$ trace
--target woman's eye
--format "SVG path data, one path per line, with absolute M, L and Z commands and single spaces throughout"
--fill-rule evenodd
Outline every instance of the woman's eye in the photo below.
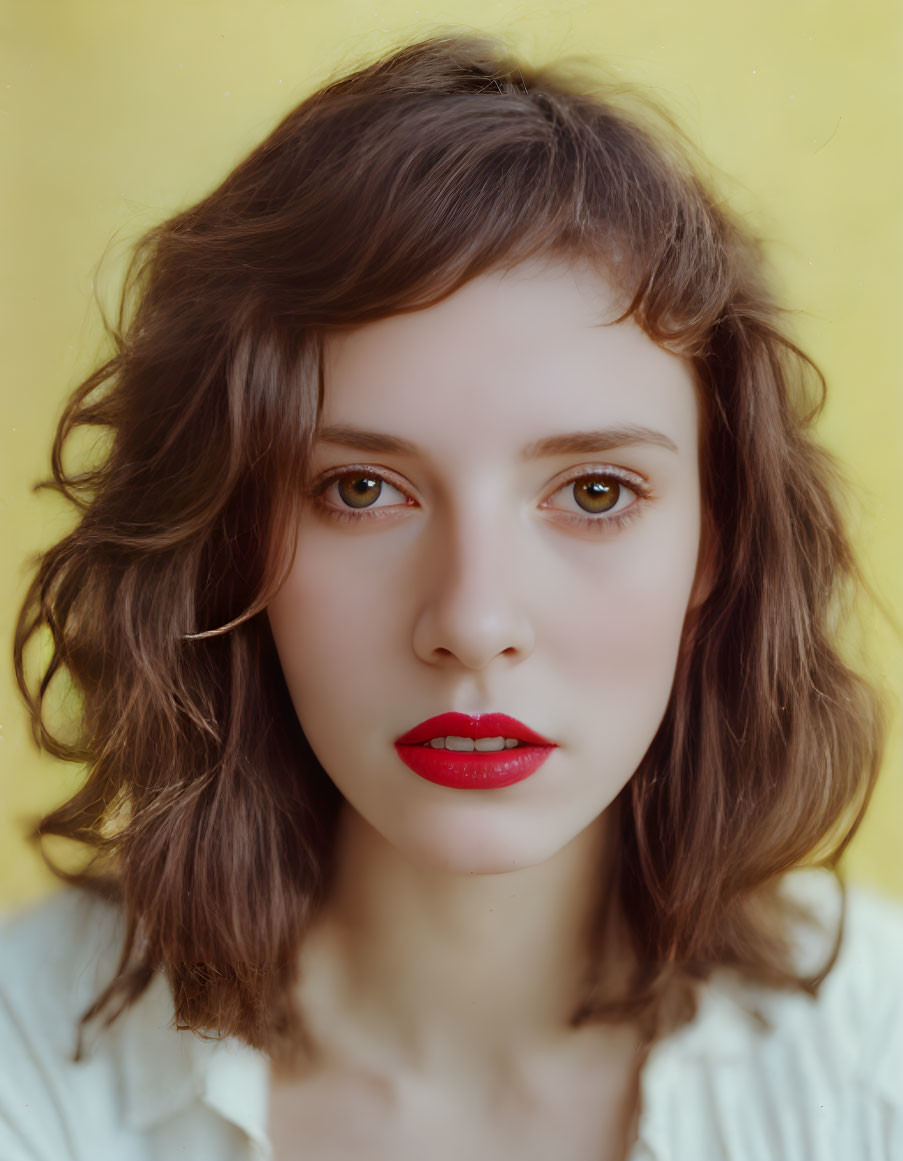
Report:
M 543 504 L 543 508 L 563 512 L 572 524 L 603 529 L 623 526 L 636 515 L 650 492 L 646 486 L 631 476 L 630 484 L 612 470 L 596 470 L 574 477 L 558 487 Z M 369 469 L 347 469 L 339 473 L 333 473 L 313 485 L 311 493 L 317 506 L 330 518 L 353 521 L 370 517 L 379 518 L 390 515 L 398 506 L 411 506 L 414 502 L 380 473 Z M 564 494 L 565 507 L 550 504 L 551 500 Z M 377 505 L 379 499 L 387 499 L 389 503 Z M 325 499 L 331 491 L 331 501 Z
M 378 473 L 368 470 L 355 469 L 332 475 L 314 485 L 313 494 L 315 502 L 332 517 L 356 519 L 358 513 L 365 514 L 371 510 L 380 511 L 384 508 L 407 503 L 408 498 Z M 398 501 L 389 497 L 391 503 L 376 508 L 376 501 L 384 496 L 386 490 L 399 496 Z M 329 491 L 333 492 L 335 503 L 326 502 L 325 497 Z
M 404 500 L 404 496 L 383 478 L 374 473 L 366 472 L 354 472 L 344 474 L 334 480 L 338 497 L 345 504 L 352 508 L 368 508 L 373 506 L 374 502 L 382 497 L 385 489 L 396 492 Z
M 600 518 L 617 509 L 619 513 L 626 508 L 630 497 L 636 497 L 638 491 L 630 488 L 624 481 L 617 477 L 597 473 L 578 477 L 569 481 L 555 492 L 554 496 L 564 493 L 566 499 L 576 505 L 568 510 L 577 514 Z

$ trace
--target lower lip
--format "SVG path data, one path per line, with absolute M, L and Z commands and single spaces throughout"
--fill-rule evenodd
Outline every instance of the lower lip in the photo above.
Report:
M 396 743 L 396 749 L 402 761 L 419 776 L 436 784 L 459 789 L 487 789 L 504 787 L 526 779 L 548 758 L 555 746 L 525 746 L 506 751 L 482 752 L 458 752 L 429 746 Z

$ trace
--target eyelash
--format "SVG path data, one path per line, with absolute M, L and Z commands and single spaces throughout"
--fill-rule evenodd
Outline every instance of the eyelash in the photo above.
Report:
M 651 496 L 651 490 L 641 479 L 612 468 L 588 471 L 583 470 L 563 481 L 550 495 L 554 495 L 570 484 L 586 480 L 613 480 L 628 487 L 636 496 L 636 501 L 625 510 L 614 515 L 582 516 L 573 512 L 565 513 L 570 524 L 597 532 L 619 530 L 634 520 L 640 513 Z M 365 474 L 386 483 L 405 494 L 403 490 L 383 473 L 364 465 L 352 465 L 328 472 L 313 483 L 307 491 L 317 508 L 329 518 L 342 522 L 354 522 L 364 519 L 381 519 L 392 514 L 392 506 L 385 509 L 363 509 L 335 508 L 325 503 L 322 497 L 333 482 L 348 475 Z

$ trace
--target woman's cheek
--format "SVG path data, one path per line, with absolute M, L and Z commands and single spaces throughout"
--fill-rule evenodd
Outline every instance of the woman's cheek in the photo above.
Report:
M 670 689 L 695 569 L 695 559 L 677 554 L 664 560 L 656 553 L 644 568 L 625 570 L 620 576 L 612 570 L 598 586 L 594 602 L 583 601 L 584 611 L 594 607 L 595 611 L 561 627 L 561 640 L 571 642 L 569 652 L 573 675 L 581 671 L 584 681 L 598 684 L 600 680 L 625 686 L 647 682 Z M 581 602 L 577 598 L 569 607 L 580 608 Z

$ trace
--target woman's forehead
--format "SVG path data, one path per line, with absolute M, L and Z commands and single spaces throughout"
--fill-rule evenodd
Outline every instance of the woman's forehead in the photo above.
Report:
M 324 349 L 323 428 L 353 427 L 397 434 L 407 445 L 416 444 L 419 436 L 475 438 L 488 429 L 527 444 L 549 436 L 585 430 L 645 429 L 646 435 L 634 441 L 665 447 L 695 446 L 697 415 L 693 373 L 685 362 L 656 344 L 632 320 L 609 325 L 621 310 L 618 295 L 598 272 L 570 264 L 545 262 L 481 275 L 435 306 L 382 319 L 327 338 Z M 415 454 L 414 447 L 398 444 L 396 453 Z

